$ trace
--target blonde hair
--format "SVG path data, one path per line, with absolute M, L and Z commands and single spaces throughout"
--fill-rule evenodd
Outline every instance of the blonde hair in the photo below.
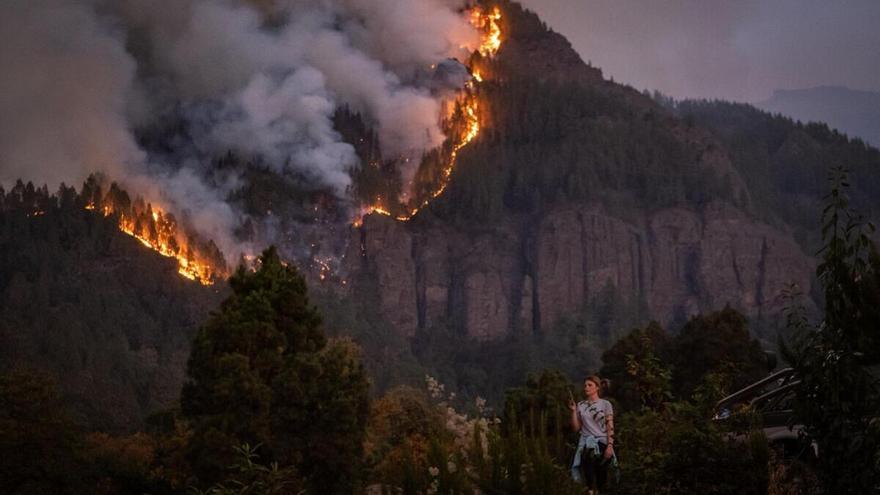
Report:
M 594 383 L 597 387 L 599 396 L 604 396 L 610 387 L 610 383 L 609 380 L 600 378 L 599 376 L 594 374 L 587 377 L 584 381 L 590 381 Z

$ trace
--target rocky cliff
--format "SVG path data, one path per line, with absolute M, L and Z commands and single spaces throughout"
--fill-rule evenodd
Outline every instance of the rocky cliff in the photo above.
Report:
M 560 319 L 582 310 L 607 287 L 661 323 L 681 322 L 691 315 L 731 305 L 755 320 L 773 320 L 781 314 L 783 290 L 792 282 L 809 294 L 814 263 L 786 229 L 762 221 L 775 215 L 760 212 L 742 173 L 751 169 L 735 162 L 731 149 L 709 128 L 684 119 L 631 88 L 603 79 L 600 70 L 586 65 L 563 37 L 547 29 L 534 14 L 511 2 L 502 2 L 504 40 L 496 58 L 479 62 L 490 80 L 478 88 L 486 113 L 480 135 L 461 152 L 452 181 L 436 207 L 405 223 L 371 214 L 355 232 L 343 268 L 355 281 L 350 290 L 377 292 L 381 314 L 402 335 L 411 336 L 440 324 L 477 340 L 492 340 L 520 331 L 538 334 L 551 330 Z
M 519 330 L 537 333 L 550 329 L 562 316 L 579 311 L 609 283 L 625 298 L 645 303 L 652 317 L 666 323 L 729 304 L 753 318 L 772 318 L 780 314 L 783 290 L 792 282 L 809 293 L 814 262 L 789 236 L 724 203 L 714 202 L 699 210 L 675 207 L 648 213 L 634 222 L 616 218 L 597 205 L 562 205 L 535 218 L 511 217 L 494 227 L 478 230 L 460 230 L 441 222 L 402 223 L 381 215 L 370 215 L 353 233 L 352 250 L 346 258 L 347 269 L 371 285 L 353 290 L 376 290 L 380 296 L 381 312 L 400 334 L 411 336 L 441 321 L 449 322 L 472 339 L 486 340 L 500 338 Z

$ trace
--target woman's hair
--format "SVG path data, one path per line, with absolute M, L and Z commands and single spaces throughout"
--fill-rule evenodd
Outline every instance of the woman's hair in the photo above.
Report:
M 606 392 L 610 389 L 610 380 L 600 378 L 599 376 L 594 374 L 587 377 L 584 381 L 591 381 L 597 386 L 598 390 L 599 396 L 604 396 Z

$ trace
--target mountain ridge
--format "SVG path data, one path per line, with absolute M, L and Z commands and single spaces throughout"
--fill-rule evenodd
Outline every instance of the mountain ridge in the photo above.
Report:
M 730 305 L 750 316 L 754 332 L 771 341 L 781 314 L 783 289 L 793 281 L 809 296 L 814 290 L 813 269 L 821 199 L 830 158 L 849 160 L 860 180 L 851 189 L 856 202 L 875 212 L 880 192 L 877 152 L 821 126 L 803 125 L 747 107 L 715 102 L 686 102 L 669 109 L 633 89 L 604 79 L 600 69 L 585 65 L 567 41 L 514 2 L 500 2 L 507 38 L 495 58 L 482 60 L 488 78 L 478 88 L 485 125 L 478 137 L 461 150 L 447 190 L 406 223 L 378 214 L 367 215 L 361 227 L 315 222 L 297 241 L 312 248 L 326 237 L 346 236 L 348 248 L 339 260 L 340 271 L 325 279 L 300 260 L 313 291 L 326 309 L 326 325 L 335 333 L 352 332 L 366 350 L 373 368 L 412 365 L 410 349 L 448 333 L 458 350 L 518 339 L 533 348 L 560 334 L 569 352 L 579 352 L 579 372 L 596 367 L 599 352 L 625 330 L 652 318 L 673 327 L 695 314 Z M 103 427 L 127 429 L 140 423 L 149 409 L 170 404 L 180 386 L 193 329 L 219 296 L 185 288 L 163 292 L 168 283 L 182 283 L 167 262 L 118 232 L 103 232 L 123 247 L 133 268 L 111 271 L 115 281 L 94 296 L 112 301 L 112 287 L 124 286 L 132 302 L 129 316 L 145 318 L 155 324 L 128 329 L 123 325 L 102 327 L 93 342 L 105 339 L 122 344 L 89 346 L 89 339 L 49 346 L 56 355 L 82 348 L 109 367 L 74 366 L 65 360 L 53 364 L 54 354 L 31 352 L 24 358 L 75 378 L 82 418 L 97 411 L 86 403 L 119 396 L 125 413 L 97 423 Z M 274 216 L 303 213 L 280 230 L 291 239 L 290 226 L 317 216 L 311 209 L 323 201 L 287 193 L 284 181 L 261 171 L 259 186 L 246 184 L 235 199 Z M 93 251 L 86 242 L 69 246 L 70 255 L 59 259 L 69 273 L 99 271 L 116 251 Z M 31 264 L 14 263 L 12 254 L 23 250 L 11 229 L 1 243 L 8 270 L 38 274 L 50 250 L 40 248 Z M 448 384 L 480 394 L 492 379 L 488 362 L 481 374 L 455 371 Z M 138 379 L 92 391 L 80 385 L 117 369 Z M 8 339 L 16 331 L 42 342 L 45 326 L 24 322 L 2 334 Z M 81 292 L 90 288 L 89 277 L 64 279 L 69 290 Z M 401 374 L 387 373 L 379 381 L 384 388 L 401 381 Z M 147 386 L 159 372 L 168 374 L 160 390 Z M 134 341 L 150 342 L 143 353 L 131 351 Z M 138 366 L 153 347 L 159 357 Z M 86 318 L 72 311 L 66 319 Z M 4 304 L 7 315 L 18 308 Z
M 776 89 L 768 99 L 755 103 L 755 106 L 770 112 L 782 114 L 803 122 L 823 122 L 855 138 L 861 139 L 875 147 L 880 147 L 880 92 L 853 89 L 843 86 L 818 86 L 809 88 L 795 89 Z

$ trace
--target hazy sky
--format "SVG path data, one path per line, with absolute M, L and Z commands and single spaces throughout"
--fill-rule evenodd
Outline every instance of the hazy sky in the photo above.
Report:
M 566 36 L 584 59 L 603 69 L 606 76 L 641 89 L 656 89 L 676 97 L 713 97 L 749 101 L 764 100 L 776 89 L 795 89 L 824 85 L 843 85 L 855 89 L 880 91 L 880 0 L 521 0 L 522 4 L 534 11 L 552 28 Z

